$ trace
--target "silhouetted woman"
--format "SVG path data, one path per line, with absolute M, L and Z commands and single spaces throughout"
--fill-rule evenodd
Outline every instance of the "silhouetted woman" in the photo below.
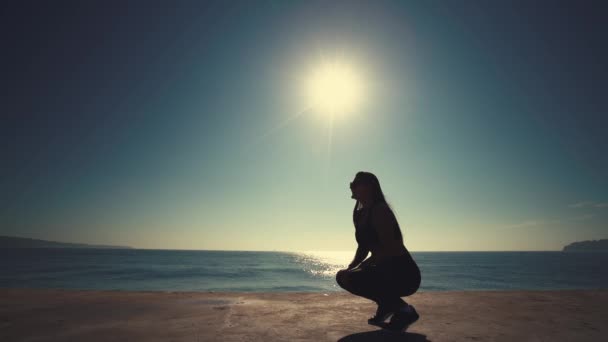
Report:
M 392 315 L 391 321 L 384 327 L 394 330 L 401 330 L 405 329 L 419 318 L 415 308 L 404 301 L 401 297 L 411 295 L 417 291 L 421 282 L 421 272 L 403 242 L 401 231 L 396 218 L 385 199 L 378 180 L 374 174 L 362 171 L 357 173 L 354 180 L 350 184 L 352 196 L 357 201 L 353 210 L 353 219 L 355 227 L 355 236 L 358 246 L 354 259 L 350 264 L 347 269 L 338 271 L 336 278 L 337 283 L 346 290 L 356 295 L 375 301 L 378 305 L 376 314 L 368 320 L 368 323 L 382 326 L 384 321 Z M 367 256 L 371 252 L 370 258 L 364 260 Z

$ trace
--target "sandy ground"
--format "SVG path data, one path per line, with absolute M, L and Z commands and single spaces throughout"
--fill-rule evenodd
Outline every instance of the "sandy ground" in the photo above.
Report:
M 313 293 L 156 292 L 92 291 L 13 289 L 0 289 L 0 341 L 268 341 L 608 341 L 608 290 L 520 291 L 476 291 L 420 292 L 404 299 L 415 306 L 421 318 L 405 332 L 395 333 L 367 324 L 367 318 L 374 314 L 376 306 L 372 302 L 345 292 Z

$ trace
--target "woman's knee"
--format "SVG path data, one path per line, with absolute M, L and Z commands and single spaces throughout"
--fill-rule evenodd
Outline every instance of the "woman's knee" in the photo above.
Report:
M 348 285 L 348 275 L 347 271 L 343 270 L 341 270 L 337 272 L 336 277 L 336 281 L 341 287 L 346 289 L 346 288 Z

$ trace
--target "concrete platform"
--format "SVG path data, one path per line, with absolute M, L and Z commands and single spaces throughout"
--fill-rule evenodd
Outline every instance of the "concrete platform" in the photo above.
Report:
M 0 289 L 0 341 L 261 341 L 608 341 L 608 290 L 518 291 L 476 291 L 420 292 L 404 299 L 415 306 L 421 319 L 403 333 L 393 333 L 367 324 L 367 318 L 375 313 L 375 303 L 345 292 L 313 293 L 152 292 L 48 290 L 18 289 Z

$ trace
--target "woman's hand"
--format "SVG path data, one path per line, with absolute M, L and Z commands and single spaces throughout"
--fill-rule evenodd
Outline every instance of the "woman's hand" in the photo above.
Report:
M 369 252 L 368 248 L 363 247 L 360 245 L 358 245 L 356 253 L 354 258 L 346 270 L 350 270 L 357 267 L 357 266 L 363 262 L 363 261 L 367 256 Z

